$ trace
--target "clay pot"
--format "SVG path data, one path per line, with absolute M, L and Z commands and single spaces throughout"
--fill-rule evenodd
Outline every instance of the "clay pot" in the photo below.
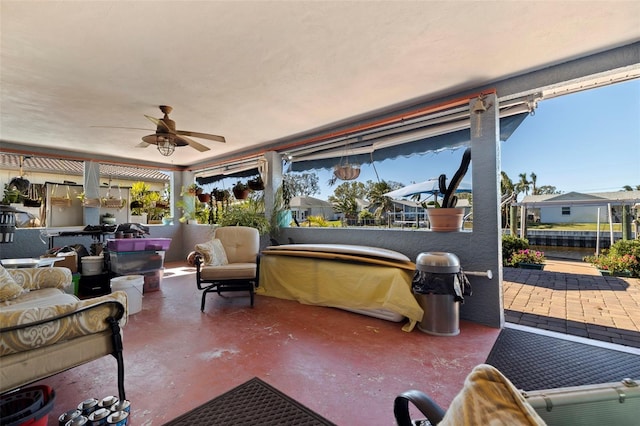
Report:
M 464 216 L 464 208 L 431 208 L 426 210 L 429 222 L 430 222 L 430 230 L 438 232 L 448 232 L 459 231 L 462 229 Z

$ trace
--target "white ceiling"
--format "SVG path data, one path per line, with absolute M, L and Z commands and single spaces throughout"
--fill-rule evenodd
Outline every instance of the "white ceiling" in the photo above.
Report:
M 640 40 L 640 2 L 576 2 L 384 1 L 380 2 L 224 1 L 1 1 L 0 140 L 5 143 L 70 150 L 89 156 L 95 154 L 181 166 L 197 164 L 261 145 L 416 98 L 442 96 Z M 155 127 L 143 114 L 160 117 L 159 104 L 171 104 L 178 129 L 225 135 L 227 144 L 197 140 L 212 148 L 203 154 L 189 147 L 178 148 L 172 157 L 162 157 L 154 147 L 136 148 L 142 136 L 153 133 Z M 91 126 L 119 126 L 148 130 L 108 129 Z

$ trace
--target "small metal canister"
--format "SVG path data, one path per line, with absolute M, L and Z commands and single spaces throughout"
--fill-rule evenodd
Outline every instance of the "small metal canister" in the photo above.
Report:
M 89 415 L 89 424 L 92 426 L 101 426 L 106 424 L 108 416 L 111 414 L 110 410 L 104 408 L 100 408 L 95 411 Z
M 59 416 L 58 421 L 59 426 L 65 426 L 72 420 L 82 415 L 82 412 L 78 409 L 73 409 L 64 413 Z
M 112 426 L 126 426 L 128 423 L 129 413 L 124 411 L 118 411 L 113 413 L 108 417 L 107 421 L 107 425 Z
M 130 401 L 125 399 L 126 400 L 121 400 L 119 401 L 115 404 L 111 406 L 111 411 L 114 412 L 119 411 L 123 411 L 129 413 L 130 413 Z
M 100 408 L 105 408 L 111 411 L 111 407 L 117 403 L 118 403 L 119 399 L 118 397 L 114 396 L 108 396 L 99 401 L 98 406 Z
M 81 416 L 76 417 L 65 424 L 65 426 L 84 426 L 88 425 L 88 418 L 82 415 L 79 415 Z
M 82 402 L 78 405 L 78 410 L 80 410 L 83 416 L 88 417 L 92 412 L 96 410 L 98 404 L 98 400 L 94 398 L 89 398 Z

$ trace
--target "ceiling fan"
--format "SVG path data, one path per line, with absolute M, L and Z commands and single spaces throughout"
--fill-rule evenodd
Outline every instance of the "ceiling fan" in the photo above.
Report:
M 176 129 L 175 121 L 171 120 L 168 116 L 174 108 L 170 106 L 160 104 L 159 109 L 164 113 L 164 117 L 160 119 L 146 115 L 144 116 L 157 126 L 156 133 L 142 137 L 143 142 L 137 147 L 146 147 L 151 144 L 157 146 L 159 152 L 165 156 L 170 156 L 178 146 L 189 146 L 201 152 L 211 149 L 189 137 L 193 137 L 225 143 L 225 138 L 221 136 L 204 133 Z

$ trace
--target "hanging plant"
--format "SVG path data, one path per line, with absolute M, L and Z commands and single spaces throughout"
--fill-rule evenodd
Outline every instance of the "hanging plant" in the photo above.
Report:
M 249 180 L 248 179 L 247 185 L 250 189 L 256 191 L 260 190 L 264 190 L 264 183 L 261 177 L 259 176 L 258 176 L 254 178 Z
M 250 191 L 249 187 L 245 184 L 239 181 L 233 186 L 232 190 L 235 198 L 239 200 L 243 200 L 247 198 L 248 198 Z
M 334 174 L 338 179 L 347 181 L 357 179 L 360 174 L 360 165 L 347 164 L 341 165 L 336 165 L 334 168 Z
M 350 165 L 348 155 L 349 146 L 348 142 L 345 146 L 345 152 L 339 163 L 334 167 L 334 176 L 339 179 L 346 181 L 353 180 L 359 177 L 360 173 L 360 166 L 357 164 L 351 164 Z
M 214 188 L 211 193 L 217 202 L 227 201 L 230 197 L 230 193 L 226 190 L 222 190 L 218 188 Z
M 202 203 L 209 203 L 211 199 L 211 194 L 207 193 L 199 193 L 201 194 L 197 194 L 198 200 Z

